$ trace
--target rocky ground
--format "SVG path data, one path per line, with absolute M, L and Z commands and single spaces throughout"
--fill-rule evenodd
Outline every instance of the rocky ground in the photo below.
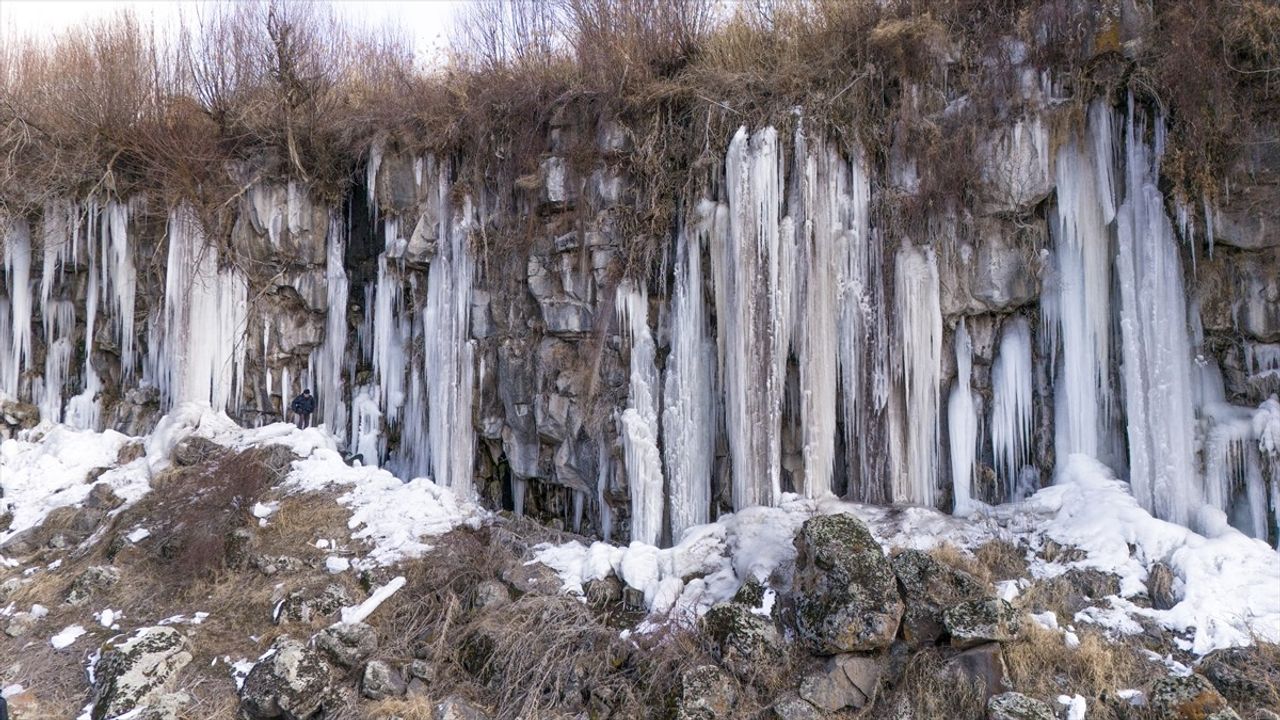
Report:
M 485 512 L 424 481 L 403 484 L 376 468 L 349 468 L 319 433 L 275 426 L 244 432 L 223 419 L 196 412 L 171 414 L 147 439 L 38 427 L 3 445 L 5 504 L 0 507 L 0 680 L 15 718 L 246 718 L 559 719 L 898 718 L 1274 720 L 1280 710 L 1280 647 L 1263 642 L 1196 653 L 1195 634 L 1168 629 L 1167 614 L 1194 596 L 1191 576 L 1161 562 L 1147 563 L 1141 591 L 1123 587 L 1129 576 L 1100 570 L 1085 548 L 1035 536 L 973 527 L 930 511 L 808 506 L 740 514 L 674 549 L 614 548 L 512 516 Z M 589 574 L 567 560 L 577 553 L 605 560 Z M 770 554 L 750 547 L 751 537 L 767 526 Z M 1129 606 L 1128 626 L 1103 610 Z

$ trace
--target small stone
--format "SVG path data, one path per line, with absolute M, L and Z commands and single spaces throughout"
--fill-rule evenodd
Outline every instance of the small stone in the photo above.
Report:
M 1156 562 L 1151 567 L 1148 574 L 1147 584 L 1148 594 L 1153 608 L 1157 610 L 1170 610 L 1179 602 L 1174 589 L 1174 585 L 1176 577 L 1171 567 L 1163 562 Z
M 316 647 L 335 665 L 349 669 L 355 668 L 377 650 L 378 640 L 376 631 L 368 625 L 363 623 L 344 624 L 340 623 L 326 628 L 316 635 L 314 641 Z
M 486 579 L 477 584 L 472 597 L 472 608 L 479 610 L 488 610 L 498 608 L 510 603 L 511 597 L 509 588 L 498 580 Z
M 987 702 L 988 720 L 1057 720 L 1052 708 L 1043 702 L 1017 692 L 1008 692 L 992 696 Z
M 99 592 L 110 588 L 119 582 L 120 572 L 117 568 L 110 566 L 90 566 L 74 580 L 66 598 L 66 603 L 76 606 L 84 604 L 94 595 Z
M 611 574 L 604 578 L 591 580 L 584 583 L 584 594 L 590 604 L 594 607 L 605 607 L 620 602 L 623 594 L 623 586 L 620 580 Z
M 40 618 L 31 613 L 23 612 L 14 615 L 6 625 L 5 632 L 8 636 L 16 638 L 24 636 L 37 626 L 39 622 Z
M 415 659 L 409 666 L 408 674 L 412 677 L 423 681 L 427 683 L 434 683 L 437 676 L 437 668 L 434 663 L 425 660 Z
M 429 697 L 430 693 L 430 685 L 421 679 L 415 677 L 410 679 L 407 684 L 406 695 L 411 698 L 422 698 Z
M 191 466 L 201 464 L 225 450 L 225 448 L 209 439 L 197 436 L 188 436 L 174 446 L 171 456 L 174 463 L 179 466 Z
M 321 592 L 317 593 L 313 590 L 303 590 L 290 593 L 283 602 L 275 618 L 277 624 L 292 622 L 307 624 L 335 616 L 341 608 L 352 604 L 352 599 L 344 587 L 336 584 L 330 584 Z
M 379 660 L 375 660 L 368 663 L 365 668 L 361 683 L 361 693 L 366 698 L 376 701 L 403 696 L 407 690 L 407 686 L 401 674 L 386 663 Z
M 735 681 L 714 665 L 702 665 L 686 671 L 681 678 L 681 692 L 677 707 L 677 720 L 727 720 L 733 717 L 733 712 L 737 698 L 737 687 Z
M 478 706 L 459 696 L 451 695 L 437 704 L 434 710 L 433 720 L 490 720 L 490 716 Z
M 1020 626 L 1020 613 L 1007 602 L 1001 599 L 990 599 L 982 601 L 970 601 L 950 608 L 944 614 L 943 619 L 953 647 L 967 648 L 988 642 L 1005 642 L 1013 640 L 1017 636 Z
M 92 509 L 109 510 L 117 508 L 124 502 L 114 491 L 108 483 L 100 482 L 93 485 L 88 496 L 85 501 L 85 506 Z
M 1160 717 L 1172 720 L 1240 720 L 1239 715 L 1230 708 L 1226 700 L 1207 678 L 1195 673 L 1185 677 L 1166 677 L 1156 681 L 1153 686 L 1148 698 L 1149 705 Z

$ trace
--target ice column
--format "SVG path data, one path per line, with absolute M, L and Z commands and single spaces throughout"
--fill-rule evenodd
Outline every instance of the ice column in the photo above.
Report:
M 1056 455 L 1060 460 L 1075 452 L 1099 457 L 1105 435 L 1110 425 L 1109 359 L 1110 353 L 1110 238 L 1108 226 L 1115 214 L 1112 185 L 1112 135 L 1110 111 L 1096 103 L 1090 112 L 1087 137 L 1070 139 L 1058 153 L 1056 165 L 1057 199 L 1049 224 L 1053 243 L 1053 265 L 1056 272 L 1056 286 L 1050 284 L 1042 295 L 1042 311 L 1048 331 L 1046 336 L 1050 349 L 1060 340 L 1061 357 L 1056 359 Z
M 112 299 L 113 328 L 118 341 L 122 375 L 126 379 L 131 378 L 135 370 L 135 304 L 137 277 L 128 239 L 129 205 L 110 200 L 102 211 L 101 224 L 101 250 L 102 292 Z
M 346 406 L 343 401 L 344 392 L 348 327 L 347 318 L 348 290 L 349 286 L 344 261 L 346 242 L 343 222 L 338 214 L 331 214 L 329 220 L 326 259 L 327 312 L 324 342 L 318 350 L 319 356 L 312 361 L 318 368 L 320 392 L 318 397 L 324 425 L 342 442 L 347 430 Z
M 796 242 L 796 291 L 795 349 L 799 362 L 800 417 L 804 462 L 803 494 L 809 497 L 831 495 L 837 425 L 841 300 L 840 284 L 849 250 L 850 235 L 844 226 L 849 200 L 847 194 L 848 168 L 835 149 L 819 141 L 811 148 L 802 130 L 796 130 L 796 153 L 797 174 L 790 206 Z
M 170 211 L 168 229 L 168 253 L 163 314 L 153 338 L 149 363 L 166 405 L 186 401 L 207 402 L 216 410 L 236 410 L 243 381 L 247 308 L 247 285 L 239 271 L 233 268 L 220 269 L 217 248 L 206 242 L 199 220 L 191 208 L 184 205 Z
M 709 336 L 704 301 L 701 250 L 704 239 L 710 236 L 716 213 L 715 204 L 705 200 L 699 207 L 695 231 L 691 237 L 682 229 L 677 237 L 674 286 L 671 315 L 671 351 L 667 359 L 662 423 L 664 440 L 663 449 L 666 472 L 670 485 L 671 539 L 677 543 L 686 529 L 709 521 L 712 464 L 714 451 L 714 395 L 715 347 Z
M 996 475 L 1006 493 L 1003 500 L 1019 500 L 1034 491 L 1036 483 L 1022 483 L 1024 469 L 1030 465 L 1033 422 L 1033 374 L 1030 329 L 1027 320 L 1019 315 L 1005 322 L 999 350 L 991 368 L 992 404 L 990 419 L 990 432 Z
M 954 497 L 954 513 L 964 515 L 970 508 L 975 459 L 978 437 L 978 414 L 971 389 L 972 359 L 972 343 L 965 323 L 962 319 L 957 327 L 954 340 L 957 375 L 948 403 L 948 421 L 951 469 Z
M 664 509 L 664 485 L 661 458 L 658 447 L 658 374 L 655 364 L 656 349 L 647 320 L 648 300 L 644 289 L 625 279 L 618 287 L 616 304 L 619 321 L 630 343 L 630 390 L 629 407 L 620 415 L 620 429 L 631 496 L 632 540 L 655 545 L 661 541 Z
M 430 265 L 424 323 L 425 356 L 424 369 L 427 390 L 432 474 L 435 482 L 448 486 L 462 497 L 472 498 L 475 433 L 472 420 L 475 343 L 470 339 L 470 314 L 474 268 L 469 245 L 473 210 L 470 196 L 464 197 L 459 208 L 452 208 L 449 199 L 451 188 L 442 169 L 438 182 L 440 235 L 439 252 Z
M 781 452 L 780 435 L 794 280 L 794 238 L 780 230 L 782 172 L 776 131 L 770 127 L 749 136 L 745 128 L 740 128 L 730 143 L 726 159 L 727 232 L 713 232 L 711 255 L 715 280 L 721 374 L 724 390 L 724 409 L 732 468 L 732 496 L 735 509 L 776 503 L 781 491 Z
M 1164 210 L 1163 197 L 1156 185 L 1156 164 L 1131 116 L 1126 128 L 1126 200 L 1118 211 L 1116 272 L 1121 304 L 1119 316 L 1123 342 L 1123 381 L 1129 445 L 1130 483 L 1138 503 L 1162 519 L 1187 525 L 1204 499 L 1195 470 L 1195 420 L 1191 368 L 1192 349 L 1189 338 L 1180 258 L 1172 226 Z
M 939 275 L 932 248 L 914 246 L 908 241 L 899 249 L 896 260 L 896 296 L 898 317 L 901 324 L 901 357 L 906 423 L 906 473 L 895 473 L 892 501 L 934 506 L 936 501 L 937 455 L 939 428 L 939 404 L 943 331 L 940 304 Z
M 1224 385 L 1221 373 L 1215 362 L 1208 360 L 1199 369 L 1200 409 L 1203 443 L 1205 503 L 1224 512 L 1233 526 L 1254 537 L 1266 540 L 1268 529 L 1267 497 L 1263 463 L 1263 443 L 1258 442 L 1262 425 L 1258 420 L 1262 413 L 1252 408 L 1235 406 L 1226 402 Z

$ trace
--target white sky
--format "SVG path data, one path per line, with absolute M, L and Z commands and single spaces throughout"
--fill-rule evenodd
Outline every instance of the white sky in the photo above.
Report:
M 132 9 L 141 20 L 153 19 L 157 24 L 163 25 L 175 22 L 181 10 L 189 15 L 208 3 L 202 0 L 0 0 L 0 30 L 28 35 L 52 35 L 82 22 L 108 16 L 121 9 Z M 415 51 L 421 62 L 433 62 L 445 48 L 453 17 L 466 4 L 466 0 L 332 0 L 328 3 L 352 22 L 376 25 L 387 23 L 405 33 L 413 40 Z

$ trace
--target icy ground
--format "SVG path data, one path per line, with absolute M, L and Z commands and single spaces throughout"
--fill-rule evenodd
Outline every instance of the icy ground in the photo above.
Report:
M 1139 507 L 1126 485 L 1090 457 L 1075 454 L 1060 466 L 1055 483 L 1020 503 L 993 507 L 975 505 L 969 517 L 959 518 L 919 507 L 880 507 L 786 495 L 779 507 L 753 507 L 686 530 L 677 546 L 664 549 L 638 542 L 624 548 L 599 542 L 540 546 L 536 558 L 559 572 L 567 592 L 580 593 L 585 582 L 613 573 L 644 593 L 650 613 L 644 627 L 694 620 L 715 603 L 731 598 L 745 579 L 755 577 L 785 588 L 795 554 L 792 541 L 802 522 L 816 514 L 850 513 L 862 519 L 885 547 L 928 549 L 946 543 L 968 550 L 994 539 L 1026 546 L 1032 577 L 1049 578 L 1077 565 L 1118 574 L 1121 592 L 1076 615 L 1075 623 L 1095 623 L 1115 635 L 1140 632 L 1136 617 L 1143 616 L 1178 634 L 1182 648 L 1199 655 L 1218 648 L 1250 644 L 1253 638 L 1280 643 L 1280 554 L 1263 542 L 1246 537 L 1207 509 L 1198 526 L 1214 528 L 1207 536 L 1155 518 Z M 353 537 L 367 541 L 367 553 L 353 562 L 356 567 L 387 566 L 428 552 L 432 539 L 460 526 L 478 527 L 492 516 L 425 477 L 405 482 L 380 468 L 345 465 L 331 436 L 321 429 L 299 430 L 286 422 L 248 430 L 206 407 L 184 404 L 165 417 L 144 441 L 145 456 L 103 472 L 94 482 L 107 482 L 129 506 L 149 491 L 151 476 L 165 467 L 174 445 L 193 434 L 239 450 L 267 444 L 284 444 L 300 456 L 281 488 L 286 491 L 339 490 L 338 502 L 350 510 Z M 55 508 L 82 503 L 90 493 L 89 471 L 114 464 L 119 449 L 137 440 L 111 431 L 97 433 L 44 424 L 0 445 L 0 512 L 13 512 L 12 527 L 0 535 L 0 543 L 39 523 Z M 1166 562 L 1176 573 L 1180 603 L 1166 612 L 1137 606 L 1130 599 L 1146 591 L 1147 572 L 1156 561 Z M 1049 540 L 1083 549 L 1088 555 L 1070 563 L 1048 563 L 1036 553 Z M 254 512 L 268 522 L 273 508 L 264 505 Z
M 149 492 L 151 477 L 168 466 L 172 449 L 188 436 L 204 437 L 226 447 L 241 450 L 264 445 L 284 445 L 300 456 L 281 488 L 285 492 L 305 492 L 332 488 L 345 490 L 336 500 L 352 512 L 348 525 L 355 539 L 367 540 L 369 552 L 355 563 L 356 567 L 385 566 L 420 555 L 432 548 L 427 540 L 463 525 L 478 527 L 489 516 L 476 505 L 459 500 L 452 492 L 422 477 L 405 482 L 379 467 L 346 466 L 331 435 L 319 428 L 300 430 L 287 422 L 251 429 L 242 428 L 224 414 L 198 404 L 183 404 L 161 419 L 152 434 L 140 440 L 112 431 L 98 432 L 73 430 L 61 425 L 42 424 L 0 444 L 0 513 L 13 512 L 11 529 L 0 533 L 0 545 L 21 531 L 39 525 L 53 509 L 83 503 L 93 484 L 86 481 L 91 469 L 114 466 L 119 449 L 136 440 L 144 441 L 145 456 L 102 473 L 94 482 L 107 482 L 126 503 L 112 512 L 119 513 Z M 274 508 L 266 504 L 253 509 L 258 517 L 268 519 Z
M 1220 512 L 1207 507 L 1200 524 L 1216 529 L 1209 537 L 1155 518 L 1140 507 L 1125 483 L 1115 479 L 1109 469 L 1086 455 L 1072 455 L 1059 469 L 1054 484 L 1020 503 L 992 507 L 976 506 L 970 517 L 958 518 L 925 508 L 868 506 L 830 499 L 814 501 L 786 494 L 780 507 L 756 507 L 723 517 L 717 522 L 690 528 L 675 547 L 662 549 L 637 542 L 623 548 L 600 542 L 540 546 L 536 557 L 559 573 L 568 592 L 581 593 L 585 582 L 615 573 L 627 584 L 643 590 L 651 615 L 645 626 L 652 629 L 665 620 L 688 623 L 716 603 L 730 599 L 744 580 L 750 577 L 785 584 L 796 553 L 791 540 L 805 520 L 816 514 L 851 513 L 864 521 L 884 547 L 927 550 L 945 543 L 969 550 L 994 539 L 1025 545 L 1033 578 L 1050 578 L 1076 567 L 1094 568 L 1120 576 L 1120 592 L 1077 614 L 1073 621 L 1099 625 L 1112 636 L 1141 633 L 1135 617 L 1144 616 L 1177 634 L 1180 648 L 1201 656 L 1215 649 L 1252 644 L 1253 638 L 1280 643 L 1280 552 L 1231 528 Z M 1145 592 L 1149 568 L 1161 560 L 1175 571 L 1179 603 L 1167 612 L 1137 606 L 1130 599 Z M 1088 556 L 1074 562 L 1047 562 L 1036 553 L 1048 540 L 1082 549 Z M 1005 590 L 1016 595 L 1017 584 Z

